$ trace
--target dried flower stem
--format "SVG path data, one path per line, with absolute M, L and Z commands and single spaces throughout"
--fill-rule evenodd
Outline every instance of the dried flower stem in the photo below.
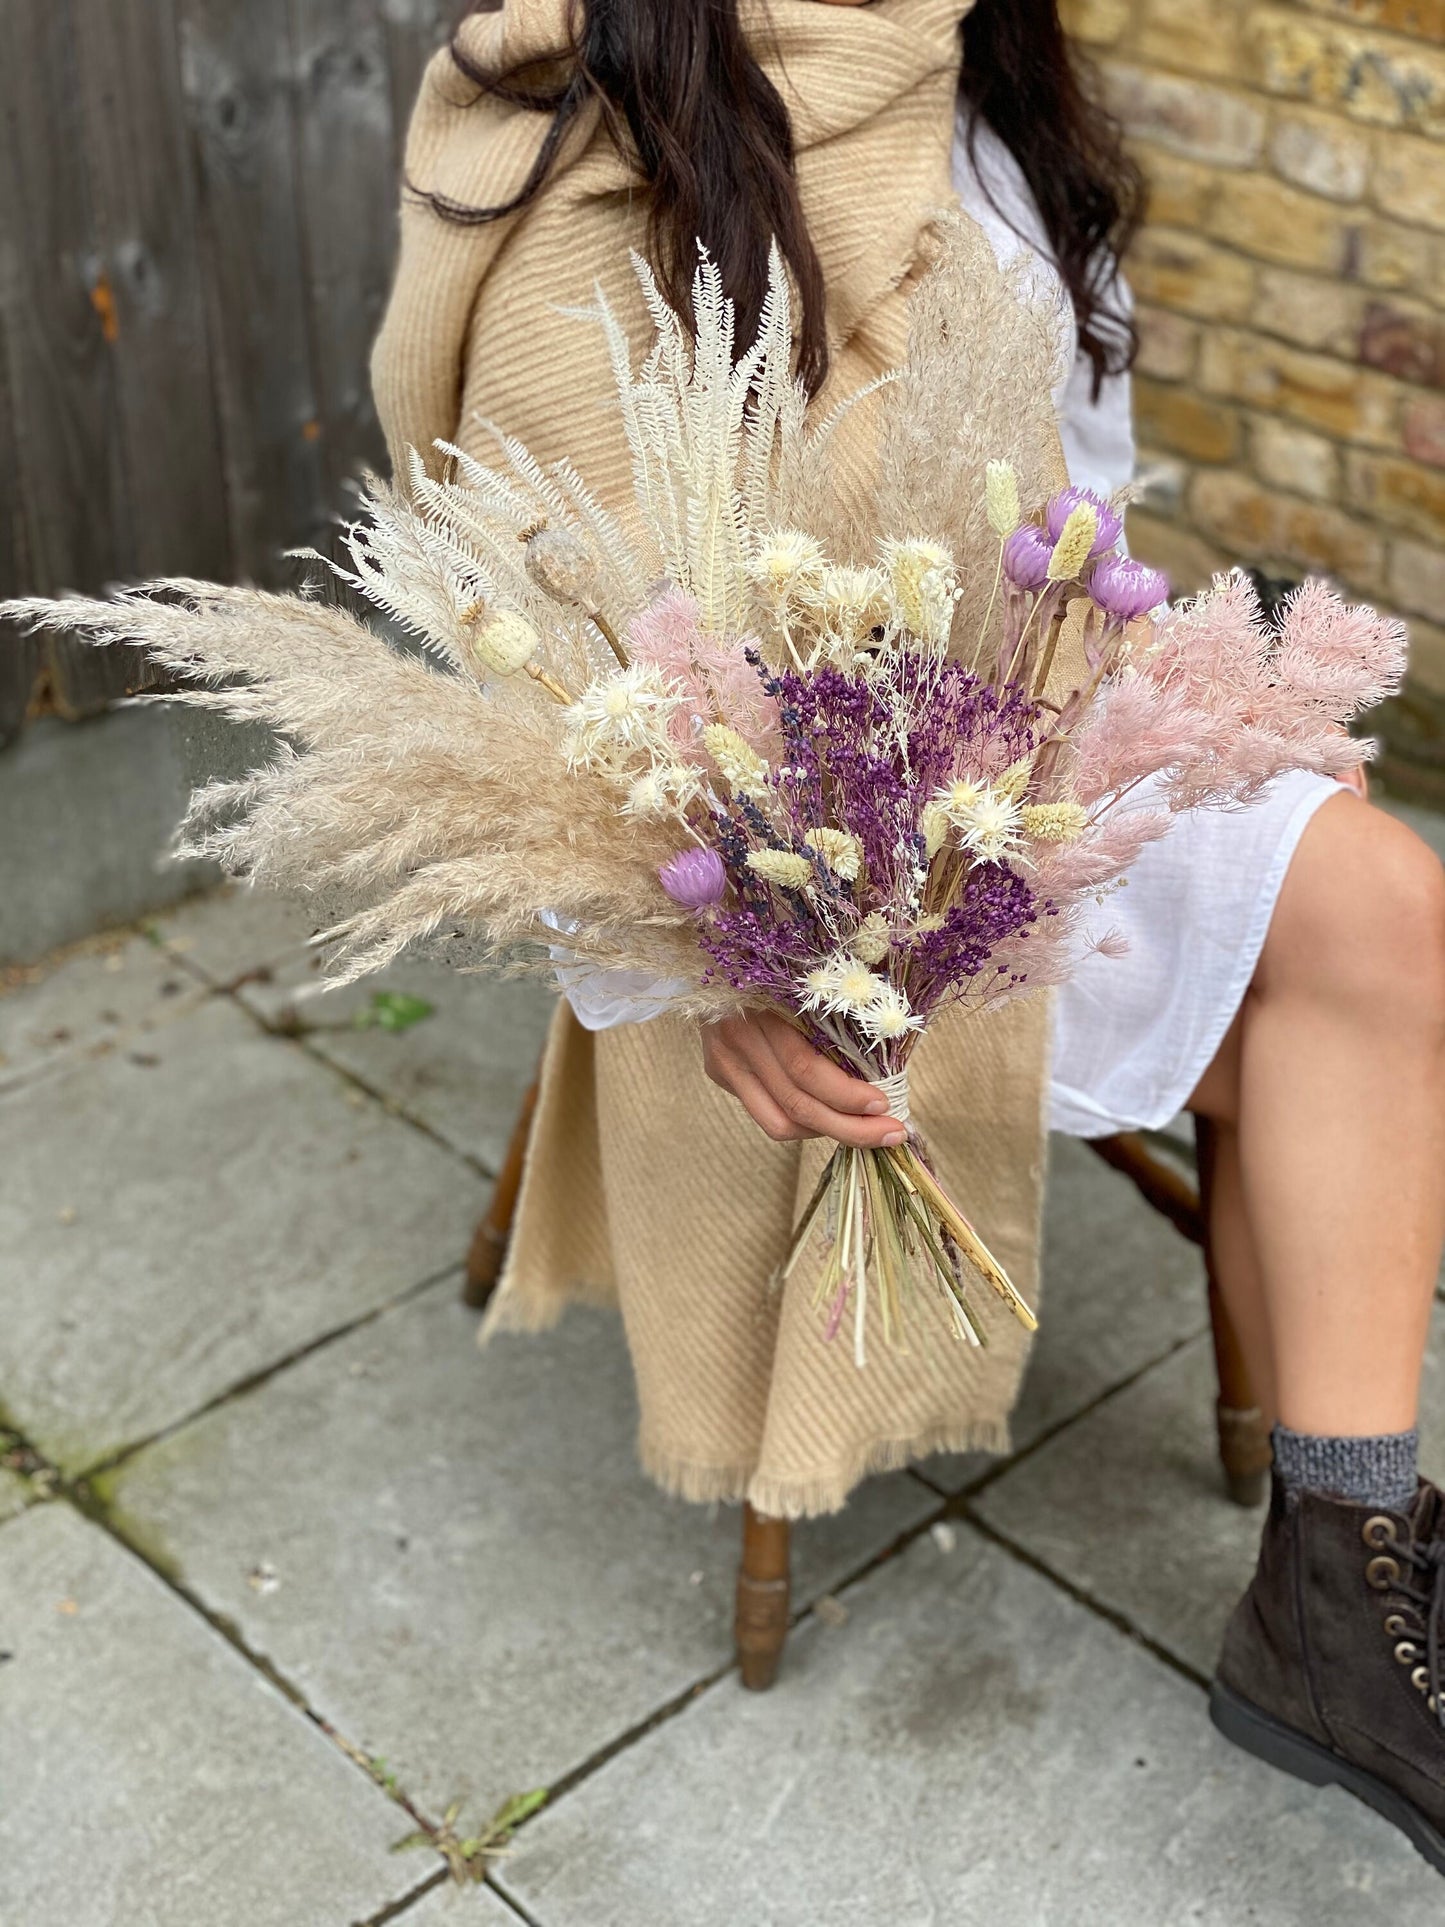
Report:
M 574 699 L 564 685 L 547 671 L 534 663 L 529 662 L 523 665 L 526 674 L 541 686 L 560 704 L 571 705 Z
M 589 618 L 602 635 L 621 667 L 626 668 L 630 666 L 630 658 L 615 631 L 605 617 L 597 610 L 588 610 Z

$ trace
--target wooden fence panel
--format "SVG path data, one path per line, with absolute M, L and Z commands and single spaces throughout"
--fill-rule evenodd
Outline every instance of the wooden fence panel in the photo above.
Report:
M 327 548 L 348 477 L 385 457 L 370 401 L 368 356 L 391 280 L 402 134 L 423 66 L 463 8 L 452 0 L 0 0 L 0 593 L 98 590 L 115 581 L 162 573 L 292 580 L 279 552 L 302 542 Z M 0 637 L 0 744 L 15 731 L 32 700 L 37 663 L 52 705 L 68 716 L 88 713 L 141 680 L 138 656 L 62 642 L 24 649 Z
M 214 366 L 232 557 L 237 575 L 269 582 L 277 577 L 278 558 L 285 547 L 321 539 L 329 512 L 306 285 L 306 256 L 297 185 L 289 0 L 179 0 L 182 74 L 194 137 L 206 310 Z
M 403 168 L 405 135 L 425 67 L 435 51 L 447 43 L 464 9 L 454 0 L 381 0 L 389 53 L 393 120 L 396 134 L 394 160 L 398 179 Z
M 385 464 L 385 449 L 370 400 L 369 355 L 389 290 L 395 246 L 395 149 L 386 37 L 376 0 L 291 0 L 298 79 L 297 117 L 301 204 L 308 238 L 309 288 L 313 334 L 318 344 L 317 383 L 322 402 L 326 472 L 334 504 L 342 510 L 344 485 L 360 468 Z
M 3 455 L 15 447 L 15 425 L 10 383 L 8 343 L 3 307 L 0 303 L 0 585 L 17 585 L 33 577 L 28 558 L 28 541 L 18 468 Z M 10 633 L 0 624 L 0 748 L 13 739 L 24 725 L 44 648 L 38 639 Z
M 0 451 L 17 471 L 25 521 L 28 574 L 5 589 L 92 589 L 124 572 L 127 546 L 127 502 L 120 459 L 113 363 L 106 337 L 112 320 L 99 260 L 83 153 L 72 122 L 67 139 L 56 139 L 65 103 L 77 100 L 72 0 L 10 0 L 0 11 L 0 75 L 7 76 L 3 151 L 0 155 L 0 220 L 4 220 L 0 296 L 4 311 L 14 428 L 13 451 Z M 140 670 L 134 652 L 99 652 L 63 639 L 51 641 L 44 651 L 55 701 L 65 714 L 83 713 L 122 693 Z
M 191 152 L 184 121 L 173 0 L 108 0 L 106 6 L 87 5 L 76 42 L 82 116 L 97 223 L 114 307 L 116 386 L 130 513 L 129 567 L 143 574 L 171 570 L 182 553 L 197 574 L 225 574 L 230 558 L 196 231 Z

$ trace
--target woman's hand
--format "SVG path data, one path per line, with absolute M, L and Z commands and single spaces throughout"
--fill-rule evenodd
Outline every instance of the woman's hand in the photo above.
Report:
M 861 1149 L 903 1144 L 906 1131 L 888 1112 L 887 1102 L 873 1085 L 844 1071 L 816 1052 L 786 1020 L 767 1012 L 702 1026 L 704 1069 L 711 1080 L 736 1098 L 768 1137 L 780 1143 L 824 1136 Z

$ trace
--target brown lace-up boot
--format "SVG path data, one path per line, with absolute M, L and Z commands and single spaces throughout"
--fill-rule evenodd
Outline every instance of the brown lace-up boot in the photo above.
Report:
M 1423 1480 L 1409 1514 L 1386 1512 L 1306 1492 L 1288 1501 L 1276 1477 L 1255 1577 L 1230 1621 L 1211 1697 L 1211 1718 L 1222 1733 L 1240 1747 L 1314 1785 L 1343 1785 L 1400 1827 L 1438 1871 L 1445 1869 L 1445 1496 Z

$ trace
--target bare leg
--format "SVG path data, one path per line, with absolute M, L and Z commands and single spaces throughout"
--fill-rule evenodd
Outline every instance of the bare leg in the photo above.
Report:
M 1323 805 L 1301 840 L 1280 897 L 1260 964 L 1235 1029 L 1191 1099 L 1191 1107 L 1224 1126 L 1216 1237 L 1221 1284 L 1254 1368 L 1272 1379 L 1278 1419 L 1298 1432 L 1357 1435 L 1405 1431 L 1415 1424 L 1420 1367 L 1445 1224 L 1445 875 L 1432 852 L 1396 821 L 1344 794 Z

